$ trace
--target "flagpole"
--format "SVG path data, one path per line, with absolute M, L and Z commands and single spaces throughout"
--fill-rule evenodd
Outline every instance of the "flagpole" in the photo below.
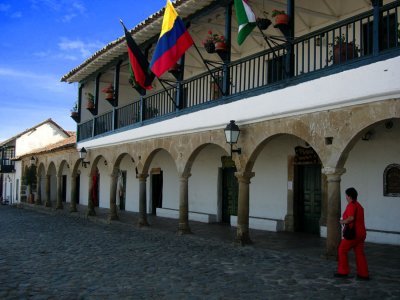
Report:
M 274 59 L 278 59 L 278 58 L 273 47 L 272 47 L 270 42 L 269 42 L 268 38 L 264 33 L 261 28 L 257 25 L 256 25 L 259 30 L 261 33 L 264 39 L 265 40 L 272 51 Z
M 211 71 L 205 60 L 200 51 L 195 43 L 193 43 L 194 46 L 197 52 L 201 58 L 208 71 L 216 84 L 217 84 L 218 88 L 223 96 L 225 96 L 225 94 L 220 85 L 219 82 Z
M 168 96 L 169 99 L 174 103 L 175 107 L 175 108 L 179 108 L 178 107 L 176 103 L 170 94 L 167 90 L 161 79 L 156 76 L 156 77 L 162 86 Z

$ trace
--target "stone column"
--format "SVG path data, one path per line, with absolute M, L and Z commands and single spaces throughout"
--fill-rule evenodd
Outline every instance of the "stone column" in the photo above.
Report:
M 110 173 L 110 209 L 109 220 L 118 220 L 119 218 L 117 212 L 116 202 L 117 184 L 118 173 L 116 169 L 115 172 L 114 170 L 111 175 Z
M 238 198 L 238 208 L 237 225 L 237 229 L 236 242 L 242 245 L 251 244 L 252 242 L 249 235 L 249 190 L 250 180 L 255 174 L 254 172 L 242 173 L 237 172 L 235 175 L 237 177 L 239 185 Z
M 77 196 L 76 181 L 76 175 L 72 175 L 74 176 L 71 176 L 71 199 L 70 212 L 77 212 L 77 205 L 76 200 Z
M 345 173 L 345 169 L 341 169 L 331 168 L 323 168 L 323 172 L 327 178 L 327 199 L 328 197 L 327 206 L 327 233 L 326 250 L 326 254 L 328 258 L 337 258 L 337 253 L 338 248 L 341 238 L 341 227 L 339 222 L 341 215 L 341 206 L 340 187 L 341 175 Z
M 92 177 L 90 173 L 89 176 L 89 184 L 88 199 L 88 203 L 86 215 L 89 216 L 95 216 L 96 214 L 93 201 L 92 200 L 92 191 L 95 187 L 93 186 Z
M 50 185 L 51 181 L 51 177 L 50 175 L 46 175 L 46 179 L 45 188 L 46 196 L 45 205 L 46 207 L 50 207 L 52 206 L 51 202 Z
M 188 198 L 188 178 L 192 175 L 190 174 L 185 174 L 187 175 L 182 175 L 180 178 L 180 193 L 179 198 L 180 196 L 179 211 L 179 221 L 178 232 L 180 235 L 192 233 L 191 232 L 189 225 L 189 220 L 188 213 L 189 209 Z
M 61 176 L 57 176 L 57 200 L 56 209 L 63 209 L 62 198 L 62 176 L 60 175 Z
M 37 177 L 37 196 L 35 202 L 36 205 L 40 205 L 42 204 L 41 199 L 41 177 L 39 174 Z
M 150 175 L 146 174 L 138 174 L 137 177 L 139 180 L 139 217 L 138 226 L 149 226 L 147 219 L 147 208 L 146 187 L 146 183 L 147 177 Z

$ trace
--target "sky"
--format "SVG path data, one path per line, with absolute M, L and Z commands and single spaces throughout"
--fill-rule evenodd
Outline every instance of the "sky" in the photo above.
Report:
M 50 118 L 66 130 L 76 131 L 76 124 L 70 117 L 70 111 L 77 98 L 78 87 L 77 83 L 69 84 L 60 81 L 61 77 L 82 63 L 94 53 L 109 43 L 124 35 L 119 19 L 123 20 L 126 27 L 130 29 L 165 6 L 166 0 L 153 0 L 147 1 L 129 0 L 0 0 L 0 85 L 4 87 L 0 93 L 0 142 L 8 139 Z

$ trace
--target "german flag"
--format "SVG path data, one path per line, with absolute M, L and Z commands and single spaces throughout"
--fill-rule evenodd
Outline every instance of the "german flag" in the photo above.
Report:
M 147 58 L 144 55 L 122 22 L 120 21 L 124 29 L 125 33 L 126 42 L 127 42 L 128 53 L 130 64 L 130 68 L 131 74 L 133 73 L 134 77 L 133 79 L 138 85 L 144 89 L 149 90 L 152 88 L 151 84 L 156 76 L 151 72 Z

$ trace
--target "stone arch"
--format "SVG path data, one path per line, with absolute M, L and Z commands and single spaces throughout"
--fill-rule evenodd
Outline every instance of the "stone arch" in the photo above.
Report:
M 63 159 L 59 165 L 58 171 L 57 172 L 57 176 L 62 176 L 62 175 L 64 168 L 70 169 L 70 166 L 68 162 L 66 161 L 68 160 Z M 70 172 L 71 171 L 68 171 L 68 175 Z
M 189 155 L 187 160 L 185 161 L 183 165 L 184 165 L 182 172 L 183 177 L 184 176 L 188 176 L 190 174 L 192 166 L 200 152 L 208 146 L 213 145 L 217 146 L 218 147 L 224 151 L 228 156 L 229 154 L 225 148 L 220 145 L 216 143 L 212 143 L 208 142 L 210 143 L 205 143 L 197 146 Z
M 255 144 L 254 147 L 250 153 L 247 161 L 244 168 L 244 172 L 248 173 L 252 172 L 255 163 L 257 159 L 260 154 L 269 143 L 277 138 L 285 136 L 292 136 L 301 140 L 304 141 L 304 146 L 310 147 L 314 149 L 314 150 L 318 155 L 320 157 L 319 153 L 319 149 L 315 149 L 315 148 L 311 146 L 313 145 L 312 141 L 310 137 L 309 136 L 307 141 L 304 136 L 300 136 L 292 133 L 286 133 L 280 132 L 282 133 L 278 133 L 272 134 L 266 137 L 262 140 L 257 143 L 259 144 Z
M 337 151 L 337 163 L 336 168 L 343 168 L 346 162 L 348 156 L 351 151 L 358 142 L 363 139 L 368 139 L 372 137 L 366 135 L 373 135 L 373 129 L 379 125 L 384 125 L 387 129 L 391 129 L 394 121 L 396 124 L 400 124 L 400 120 L 399 116 L 394 118 L 383 118 L 379 120 L 373 120 L 371 123 L 363 124 L 355 128 L 351 135 L 348 139 L 343 141 L 344 142 L 342 148 Z
M 112 167 L 113 184 L 111 192 L 116 194 L 110 195 L 111 200 L 115 198 L 115 203 L 116 207 L 120 210 L 124 210 L 137 211 L 137 207 L 139 206 L 137 196 L 139 188 L 138 183 L 136 179 L 138 173 L 135 160 L 129 152 L 123 152 L 119 153 Z M 133 164 L 133 169 L 131 167 Z M 131 163 L 132 165 L 128 165 Z
M 312 148 L 313 141 L 309 135 L 307 140 L 303 140 L 305 135 L 299 136 L 292 133 L 277 132 L 266 137 L 255 145 L 244 168 L 244 174 L 253 175 L 250 187 L 251 191 L 249 200 L 250 206 L 249 215 L 264 225 L 266 229 L 277 231 L 303 231 L 316 234 L 320 234 L 320 226 L 326 218 L 326 195 L 324 195 L 324 176 L 321 172 L 322 166 L 322 161 L 317 149 Z M 315 193 L 309 194 L 304 190 L 306 186 L 312 186 Z M 312 207 L 312 211 L 306 211 L 307 207 Z M 306 195 L 313 195 L 311 198 Z M 309 201 L 313 205 L 308 205 Z
M 174 162 L 175 163 L 175 167 L 178 169 L 176 164 L 176 160 L 172 154 L 165 148 L 164 147 L 160 147 L 153 150 L 146 156 L 148 157 L 139 157 L 138 168 L 141 167 L 141 173 L 146 174 L 148 175 L 150 166 L 154 158 L 159 152 L 164 151 L 169 155 Z M 145 161 L 144 162 L 142 165 L 141 161 Z

